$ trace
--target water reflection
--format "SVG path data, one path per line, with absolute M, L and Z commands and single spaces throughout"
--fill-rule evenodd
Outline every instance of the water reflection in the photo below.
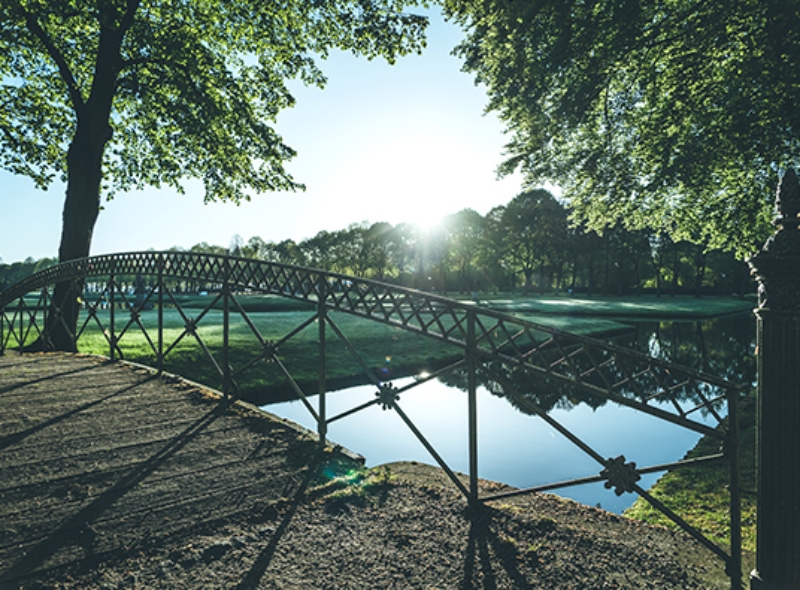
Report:
M 477 378 L 480 385 L 496 396 L 504 397 L 522 413 L 550 412 L 555 409 L 569 410 L 581 404 L 597 409 L 611 403 L 606 397 L 592 394 L 588 388 L 576 387 L 570 376 L 581 373 L 581 381 L 604 391 L 613 384 L 636 382 L 625 386 L 614 386 L 614 394 L 633 399 L 645 399 L 654 392 L 663 391 L 657 399 L 664 402 L 676 399 L 687 410 L 695 406 L 702 407 L 701 412 L 722 415 L 725 411 L 724 390 L 706 383 L 699 383 L 672 375 L 667 371 L 650 370 L 647 362 L 635 363 L 629 360 L 613 360 L 611 352 L 593 348 L 586 352 L 566 346 L 551 347 L 535 359 L 536 365 L 557 367 L 568 356 L 569 370 L 555 370 L 550 374 L 501 362 L 484 363 Z M 751 313 L 712 320 L 685 322 L 668 321 L 630 323 L 631 330 L 605 341 L 663 360 L 674 362 L 686 367 L 748 387 L 755 387 L 755 323 Z M 443 375 L 440 379 L 449 386 L 467 390 L 467 372 L 462 370 Z M 634 372 L 637 379 L 627 379 Z M 710 405 L 707 400 L 716 398 Z
M 702 371 L 742 385 L 754 387 L 756 376 L 755 343 L 755 318 L 750 312 L 716 319 L 690 322 L 672 321 L 634 323 L 632 332 L 613 339 L 615 343 Z
M 478 397 L 479 477 L 505 482 L 516 487 L 526 487 L 597 474 L 602 467 L 541 419 L 529 415 L 491 379 L 484 376 Z M 529 375 L 495 365 L 493 371 L 505 371 L 504 377 L 519 383 L 521 392 L 605 458 L 622 455 L 642 466 L 678 461 L 699 439 L 698 434 L 662 420 L 579 391 L 559 381 L 538 379 L 533 386 Z M 754 321 L 750 315 L 699 322 L 652 322 L 632 324 L 631 331 L 613 342 L 749 385 L 755 381 Z M 468 472 L 468 446 L 466 381 L 464 373 L 454 373 L 401 394 L 400 405 L 454 471 Z M 397 414 L 374 406 L 329 426 L 329 439 L 366 456 L 368 466 L 403 460 L 435 463 Z M 619 497 L 598 483 L 559 490 L 563 496 L 620 513 L 636 499 L 630 493 Z M 367 386 L 347 389 L 328 395 L 328 415 L 335 415 L 375 397 L 375 387 Z M 266 409 L 315 430 L 312 418 L 300 401 L 269 405 Z M 658 478 L 659 474 L 644 476 L 640 484 L 647 489 Z M 697 416 L 697 420 L 715 426 L 710 416 Z M 411 380 L 397 380 L 394 385 L 402 387 Z

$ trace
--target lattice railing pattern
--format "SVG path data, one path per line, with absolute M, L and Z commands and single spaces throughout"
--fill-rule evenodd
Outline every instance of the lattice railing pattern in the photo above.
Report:
M 320 270 L 247 259 L 196 253 L 170 252 L 143 252 L 98 256 L 53 267 L 26 279 L 0 295 L 0 308 L 25 294 L 56 282 L 111 276 L 157 276 L 179 280 L 195 280 L 214 285 L 228 284 L 232 290 L 248 290 L 312 302 L 324 301 L 326 307 L 388 324 L 433 338 L 463 349 L 468 347 L 468 319 L 475 317 L 475 350 L 483 360 L 500 359 L 567 382 L 582 390 L 682 424 L 703 433 L 718 437 L 719 431 L 692 417 L 699 409 L 710 413 L 720 425 L 723 421 L 716 408 L 728 388 L 737 386 L 719 378 L 593 339 L 574 335 L 516 317 L 428 293 Z M 672 408 L 663 408 L 666 400 Z

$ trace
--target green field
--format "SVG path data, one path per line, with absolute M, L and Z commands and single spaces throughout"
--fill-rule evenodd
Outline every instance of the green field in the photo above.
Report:
M 720 297 L 666 296 L 659 297 L 652 295 L 617 297 L 596 297 L 556 295 L 521 297 L 493 296 L 482 296 L 479 304 L 501 311 L 511 313 L 545 315 L 559 315 L 573 317 L 587 316 L 617 318 L 685 319 L 694 318 L 707 318 L 734 313 L 750 311 L 755 307 L 755 300 L 748 298 Z
M 301 311 L 248 312 L 249 323 L 238 313 L 230 313 L 228 362 L 241 395 L 250 400 L 262 402 L 268 399 L 295 397 L 285 373 L 268 352 L 277 346 L 277 358 L 306 394 L 317 392 L 319 369 L 319 328 L 312 312 Z M 365 364 L 383 379 L 437 367 L 459 350 L 397 328 L 335 312 L 331 317 Z M 194 334 L 186 334 L 184 316 L 177 309 L 165 309 L 163 315 L 164 328 L 162 348 L 165 352 L 164 369 L 221 390 L 223 386 L 220 370 L 224 362 L 223 337 L 223 312 L 215 309 L 205 313 L 198 322 Z M 117 353 L 127 360 L 152 366 L 157 364 L 158 336 L 158 311 L 152 310 L 141 313 L 140 323 L 133 323 L 120 335 L 131 315 L 118 312 L 115 323 L 119 345 Z M 363 367 L 335 332 L 328 326 L 326 336 L 326 373 L 329 389 L 364 377 Z M 110 356 L 108 337 L 92 319 L 79 340 L 80 352 Z M 101 311 L 97 317 L 105 327 L 109 322 L 109 311 Z M 183 310 L 193 321 L 199 316 L 198 310 Z M 312 322 L 284 341 L 285 337 L 308 321 Z

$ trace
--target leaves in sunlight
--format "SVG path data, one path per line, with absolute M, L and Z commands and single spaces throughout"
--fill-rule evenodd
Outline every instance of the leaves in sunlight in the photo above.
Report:
M 627 0 L 564 3 L 557 0 L 506 2 L 490 0 L 447 0 L 445 12 L 467 32 L 467 38 L 456 50 L 465 70 L 489 90 L 488 110 L 498 112 L 510 135 L 503 173 L 521 169 L 532 187 L 548 181 L 561 186 L 571 202 L 574 218 L 599 231 L 622 221 L 630 230 L 646 227 L 711 248 L 735 249 L 741 257 L 752 253 L 771 232 L 772 197 L 779 172 L 796 163 L 800 122 L 796 105 L 800 97 L 798 77 L 800 14 L 795 4 L 772 0 L 720 4 L 683 0 L 656 3 Z
M 277 113 L 295 104 L 286 82 L 296 80 L 322 88 L 327 80 L 316 62 L 335 47 L 370 59 L 381 57 L 391 61 L 404 54 L 422 51 L 427 18 L 403 11 L 416 0 L 308 2 L 297 0 L 282 3 L 249 1 L 221 2 L 212 0 L 152 2 L 133 0 L 97 3 L 86 0 L 11 0 L 0 5 L 0 164 L 5 169 L 31 177 L 43 189 L 57 176 L 67 177 L 67 152 L 79 123 L 106 101 L 111 101 L 108 118 L 113 130 L 103 161 L 103 184 L 106 195 L 152 185 L 180 188 L 185 179 L 201 179 L 207 200 L 246 201 L 253 192 L 302 189 L 283 166 L 296 153 L 274 129 Z M 98 66 L 111 61 L 110 69 Z

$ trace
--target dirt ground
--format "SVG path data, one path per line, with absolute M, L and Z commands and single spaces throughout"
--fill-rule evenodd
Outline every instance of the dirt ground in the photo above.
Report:
M 0 356 L 0 589 L 39 588 L 255 589 L 362 588 L 503 588 L 590 589 L 623 588 L 684 589 L 729 587 L 717 558 L 683 534 L 657 528 L 547 494 L 496 502 L 475 512 L 438 468 L 403 462 L 365 471 L 354 454 L 329 446 L 322 450 L 312 433 L 243 404 L 227 402 L 197 385 L 125 364 L 72 355 L 50 354 Z M 480 482 L 486 489 L 501 489 L 500 483 Z

